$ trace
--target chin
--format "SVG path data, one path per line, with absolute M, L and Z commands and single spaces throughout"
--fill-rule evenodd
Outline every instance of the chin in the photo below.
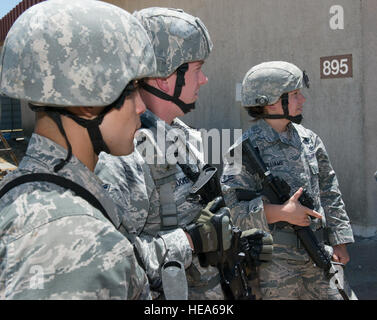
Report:
M 134 148 L 134 144 L 132 143 L 131 142 L 130 146 L 125 147 L 125 148 L 120 151 L 120 150 L 115 151 L 117 152 L 115 152 L 110 153 L 114 156 L 126 156 L 131 154 L 132 152 L 133 154 Z
M 128 148 L 127 149 L 127 150 L 124 155 L 128 155 L 132 153 L 133 153 L 134 149 L 134 145 L 133 144 Z

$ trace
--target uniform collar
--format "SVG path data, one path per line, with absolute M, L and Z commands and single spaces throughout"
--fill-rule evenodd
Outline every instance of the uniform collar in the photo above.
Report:
M 148 109 L 140 116 L 148 122 L 156 126 L 159 120 L 159 129 L 164 128 L 165 132 L 159 135 L 166 138 L 163 144 L 165 153 L 169 149 L 169 144 L 175 143 L 179 150 L 180 154 L 189 156 L 190 158 L 186 158 L 187 164 L 195 162 L 194 166 L 204 166 L 204 154 L 199 151 L 203 148 L 201 135 L 200 131 L 191 128 L 178 118 L 174 119 L 171 125 L 168 124 Z M 154 134 L 153 140 L 150 136 L 148 132 L 143 132 L 144 128 L 140 129 L 137 135 L 137 145 L 139 145 L 147 139 L 153 144 L 156 150 L 162 150 L 156 143 L 158 139 L 156 127 L 147 128 Z M 165 143 L 169 130 L 176 130 L 170 137 L 170 139 L 176 138 L 174 140 L 170 140 L 169 143 Z M 162 123 L 163 127 L 160 127 Z
M 285 132 L 280 133 L 275 130 L 263 119 L 259 119 L 252 126 L 245 134 L 249 137 L 256 141 L 257 145 L 261 147 L 262 146 L 274 143 L 279 142 L 292 146 L 296 148 L 300 148 L 301 142 L 300 136 L 307 136 L 306 132 L 301 125 L 295 124 L 291 122 L 289 123 Z
M 65 159 L 68 151 L 61 146 L 49 139 L 40 135 L 33 133 L 31 137 L 26 151 L 25 156 L 29 157 L 31 161 L 26 158 L 25 169 L 29 169 L 28 167 L 32 165 L 38 163 L 41 169 L 45 168 L 47 172 L 54 172 L 54 167 L 59 163 L 61 159 Z M 64 167 L 61 169 L 62 175 L 67 177 L 74 181 L 74 176 L 70 177 L 70 172 L 72 171 L 72 167 L 79 171 L 86 170 L 90 171 L 86 166 L 81 163 L 76 157 L 72 155 L 72 159 L 67 163 L 67 168 L 65 171 Z
M 64 177 L 80 185 L 92 193 L 101 203 L 111 218 L 113 223 L 117 228 L 120 224 L 120 212 L 118 212 L 111 199 L 106 194 L 103 189 L 101 180 L 92 172 L 77 158 L 73 155 L 69 162 L 57 173 L 54 173 L 54 166 L 59 163 L 61 159 L 65 159 L 67 153 L 66 149 L 47 138 L 34 133 L 33 133 L 31 137 L 24 157 L 20 164 L 19 168 L 24 172 L 24 171 L 56 174 Z

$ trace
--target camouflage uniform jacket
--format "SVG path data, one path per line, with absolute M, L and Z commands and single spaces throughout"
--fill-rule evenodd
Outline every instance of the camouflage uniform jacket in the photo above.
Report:
M 161 165 L 156 159 L 157 150 L 152 159 L 146 159 L 143 149 L 143 142 L 152 143 L 157 149 L 160 145 L 158 140 L 156 128 L 149 129 L 140 129 L 137 134 L 138 146 L 134 153 L 128 156 L 116 157 L 102 153 L 96 167 L 95 172 L 104 183 L 111 196 L 123 209 L 125 215 L 123 219 L 127 229 L 145 239 L 153 237 L 160 237 L 164 239 L 165 246 L 162 252 L 168 253 L 163 262 L 171 260 L 179 260 L 185 265 L 189 288 L 189 299 L 222 299 L 223 295 L 219 285 L 218 270 L 212 267 L 204 268 L 200 267 L 197 257 L 192 255 L 192 251 L 183 229 L 195 219 L 202 208 L 200 204 L 186 200 L 193 183 L 177 164 L 167 164 L 166 158 Z M 164 139 L 165 151 L 190 148 L 192 156 L 196 157 L 196 164 L 191 160 L 186 162 L 193 172 L 198 172 L 203 164 L 203 155 L 200 151 L 201 137 L 200 132 L 189 127 L 176 118 L 170 126 L 174 129 L 179 129 L 176 136 L 178 139 Z M 171 195 L 169 204 L 176 208 L 178 224 L 169 230 L 162 227 L 161 213 L 163 205 L 161 198 Z M 146 269 L 148 274 L 158 274 L 159 265 L 150 265 L 151 270 Z M 165 123 L 147 109 L 146 114 L 161 123 Z M 162 190 L 161 183 L 166 186 L 170 184 L 170 190 Z M 215 286 L 217 290 L 210 290 Z M 172 147 L 174 142 L 176 147 Z
M 0 201 L 0 299 L 142 299 L 151 297 L 146 274 L 138 264 L 131 243 L 101 213 L 85 200 L 77 196 L 70 190 L 48 182 L 33 182 L 20 185 L 5 194 Z M 33 134 L 30 140 L 26 154 L 16 171 L 7 175 L 1 184 L 0 188 L 6 183 L 18 176 L 33 173 L 53 173 L 53 167 L 66 157 L 66 150 L 45 137 Z M 114 215 L 116 209 L 111 199 L 103 192 L 102 185 L 96 176 L 73 155 L 72 158 L 58 174 L 86 188 L 98 199 L 109 214 Z
M 284 179 L 291 186 L 291 195 L 301 187 L 305 187 L 314 201 L 314 209 L 324 217 L 320 220 L 316 218 L 312 220 L 311 227 L 314 231 L 322 227 L 326 228 L 330 246 L 354 242 L 352 231 L 339 188 L 337 178 L 331 164 L 323 142 L 316 134 L 300 125 L 290 123 L 286 132 L 279 134 L 263 120 L 258 120 L 242 135 L 242 141 L 250 139 L 257 147 L 263 160 L 272 174 Z M 221 183 L 226 202 L 231 209 L 233 221 L 243 229 L 255 227 L 274 232 L 267 223 L 263 208 L 263 201 L 268 201 L 263 197 L 258 197 L 250 201 L 238 201 L 234 189 L 246 189 L 254 191 L 260 189 L 261 183 L 257 175 L 250 175 L 243 166 L 240 173 L 233 173 L 234 167 L 226 163 L 224 167 Z M 308 257 L 304 250 L 288 250 L 274 245 L 274 254 L 281 254 L 281 257 L 307 261 Z M 288 232 L 293 232 L 292 227 L 286 227 Z M 241 141 L 238 141 L 232 148 L 240 145 Z

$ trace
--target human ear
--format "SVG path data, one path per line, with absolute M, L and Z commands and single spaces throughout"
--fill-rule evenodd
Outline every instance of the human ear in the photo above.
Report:
M 170 87 L 169 83 L 168 78 L 156 78 L 156 83 L 159 89 L 165 92 L 168 92 Z
M 264 107 L 267 112 L 267 113 L 271 113 L 278 112 L 276 111 L 280 108 L 278 107 L 281 106 L 280 99 L 279 101 L 272 105 L 268 105 Z
M 69 111 L 71 112 L 82 118 L 87 119 L 92 119 L 98 116 L 104 108 L 105 107 L 74 107 Z

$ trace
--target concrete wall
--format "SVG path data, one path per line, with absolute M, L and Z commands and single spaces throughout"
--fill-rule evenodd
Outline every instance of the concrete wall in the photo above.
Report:
M 377 170 L 377 95 L 375 87 L 377 82 L 377 26 L 375 20 L 377 13 L 377 0 L 323 0 L 319 1 L 305 0 L 195 0 L 191 1 L 177 0 L 108 0 L 107 2 L 117 5 L 131 12 L 150 6 L 162 6 L 180 8 L 201 18 L 209 30 L 214 44 L 214 51 L 206 62 L 203 69 L 209 79 L 209 83 L 201 89 L 196 111 L 185 116 L 183 120 L 194 127 L 210 129 L 240 128 L 245 129 L 249 126 L 249 118 L 236 99 L 236 87 L 242 80 L 246 72 L 255 64 L 269 60 L 289 60 L 308 72 L 310 79 L 310 89 L 304 91 L 306 99 L 303 124 L 320 135 L 326 146 L 338 178 L 355 234 L 367 237 L 377 234 L 377 184 L 372 174 Z M 352 53 L 353 59 L 353 78 L 320 79 L 320 57 L 332 56 Z M 23 127 L 26 137 L 31 133 L 34 125 L 34 115 L 25 104 L 21 102 Z M 330 25 L 339 13 L 330 10 L 336 4 L 344 10 L 344 28 L 333 30 Z M 334 22 L 339 25 L 340 20 Z
M 203 68 L 209 78 L 209 83 L 202 88 L 196 112 L 186 115 L 183 120 L 196 127 L 209 128 L 247 128 L 249 124 L 247 115 L 236 100 L 236 85 L 241 82 L 246 72 L 255 64 L 269 60 L 288 60 L 306 70 L 310 78 L 310 89 L 304 92 L 307 98 L 305 106 L 303 124 L 320 135 L 326 146 L 337 175 L 349 215 L 356 234 L 368 237 L 375 235 L 377 230 L 377 184 L 372 176 L 377 168 L 377 109 L 374 102 L 377 101 L 376 85 L 377 81 L 377 45 L 376 32 L 377 0 L 323 0 L 319 1 L 305 0 L 196 0 L 192 1 L 180 0 L 171 1 L 167 0 L 110 0 L 109 2 L 124 8 L 130 12 L 149 6 L 162 6 L 180 8 L 201 18 L 209 30 L 214 44 L 214 50 Z M 320 79 L 320 57 L 341 55 L 353 54 L 353 78 Z M 341 6 L 343 13 L 329 10 L 335 5 Z M 342 16 L 344 24 L 342 29 L 341 20 Z M 333 30 L 334 25 L 341 28 Z
M 377 104 L 376 106 L 377 96 L 376 88 L 377 80 L 377 41 L 376 36 L 377 26 L 376 22 L 377 10 L 377 1 L 373 0 L 364 0 L 362 3 L 362 22 L 363 52 L 362 69 L 363 71 L 362 90 L 361 94 L 363 107 L 362 112 L 362 116 L 363 129 L 361 138 L 364 143 L 364 149 L 362 162 L 365 175 L 365 179 L 363 183 L 365 186 L 365 204 L 366 202 L 365 212 L 361 212 L 361 223 L 370 226 L 372 232 L 372 226 L 376 226 L 377 217 L 377 184 L 372 175 L 377 169 Z

